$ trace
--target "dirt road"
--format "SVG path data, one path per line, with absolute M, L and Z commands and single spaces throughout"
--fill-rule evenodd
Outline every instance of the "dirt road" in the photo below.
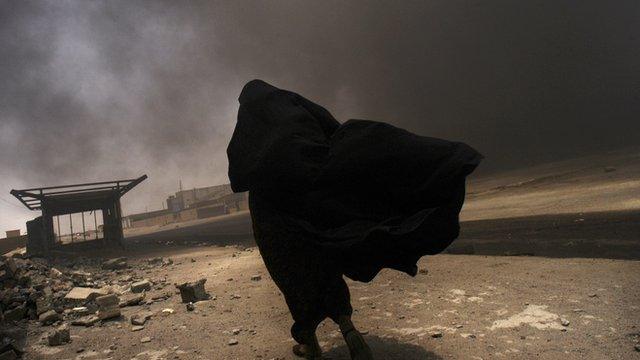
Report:
M 640 262 L 624 260 L 439 255 L 421 260 L 420 266 L 429 272 L 412 278 L 394 271 L 384 271 L 370 284 L 350 282 L 355 324 L 364 331 L 378 359 L 640 359 L 640 353 L 633 348 L 640 339 Z M 172 286 L 155 286 L 150 295 L 169 291 L 173 296 L 152 304 L 123 308 L 124 317 L 89 328 L 72 326 L 72 343 L 58 347 L 39 345 L 39 338 L 49 328 L 30 324 L 26 359 L 293 359 L 290 349 L 294 342 L 289 335 L 291 320 L 282 296 L 270 279 L 255 248 L 240 250 L 234 247 L 203 246 L 195 248 L 171 247 L 130 255 L 131 269 L 112 274 L 114 279 L 129 275 L 149 279 L 159 284 L 165 279 L 167 283 L 207 278 L 206 288 L 216 298 L 196 304 L 194 312 L 188 312 Z M 327 357 L 333 359 L 349 359 L 336 325 L 326 320 L 319 330 L 319 338 Z M 157 314 L 139 331 L 132 331 L 129 317 L 145 309 Z M 156 256 L 171 257 L 175 263 L 168 267 L 147 267 L 145 259 Z M 165 308 L 176 310 L 172 315 L 160 315 Z M 261 281 L 251 280 L 252 275 L 261 275 Z M 150 342 L 140 342 L 150 336 Z

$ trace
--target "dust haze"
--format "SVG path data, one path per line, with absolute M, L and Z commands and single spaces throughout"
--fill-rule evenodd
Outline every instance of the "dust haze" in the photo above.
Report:
M 24 221 L 37 215 L 24 209 L 7 193 L 12 188 L 136 177 L 146 172 L 151 178 L 124 201 L 125 213 L 159 209 L 166 195 L 177 190 L 180 179 L 185 188 L 228 182 L 225 148 L 234 126 L 239 90 L 250 79 L 261 78 L 283 88 L 294 90 L 327 107 L 341 122 L 351 117 L 386 121 L 418 133 L 468 142 L 487 156 L 482 171 L 496 171 L 638 144 L 640 101 L 640 3 L 633 1 L 582 1 L 474 2 L 444 1 L 390 3 L 376 2 L 260 2 L 2 1 L 0 9 L 0 229 L 24 227 Z

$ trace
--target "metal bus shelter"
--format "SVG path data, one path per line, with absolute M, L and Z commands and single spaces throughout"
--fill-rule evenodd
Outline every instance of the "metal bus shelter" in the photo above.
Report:
M 50 250 L 64 245 L 62 239 L 60 229 L 60 216 L 69 215 L 69 224 L 71 228 L 71 243 L 73 243 L 75 234 L 73 230 L 74 225 L 70 214 L 82 213 L 82 219 L 81 224 L 76 224 L 76 229 L 82 228 L 81 236 L 83 241 L 94 240 L 102 240 L 102 245 L 123 245 L 122 215 L 120 199 L 125 194 L 147 178 L 147 174 L 134 179 L 130 179 L 78 184 L 14 190 L 9 192 L 14 196 L 30 210 L 40 210 L 42 215 L 32 220 L 27 222 L 27 253 L 32 254 L 47 254 Z M 100 239 L 98 228 L 97 209 L 102 212 L 102 236 Z M 89 220 L 95 227 L 95 235 L 87 235 L 86 224 Z M 85 212 L 93 212 L 92 216 L 85 223 Z M 57 229 L 54 230 L 54 218 L 57 219 Z

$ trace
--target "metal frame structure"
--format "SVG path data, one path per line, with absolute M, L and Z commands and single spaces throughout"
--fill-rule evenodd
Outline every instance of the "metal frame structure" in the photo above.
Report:
M 82 212 L 83 237 L 86 241 L 86 233 L 84 217 L 84 212 L 94 211 L 94 222 L 96 226 L 96 239 L 98 231 L 95 210 L 101 210 L 103 215 L 104 233 L 103 239 L 105 244 L 122 244 L 123 236 L 120 198 L 148 177 L 143 174 L 140 178 L 89 183 L 14 190 L 9 192 L 14 196 L 30 210 L 40 210 L 43 215 L 27 223 L 28 233 L 27 251 L 31 253 L 42 252 L 47 252 L 57 244 L 53 226 L 53 216 L 69 215 L 71 223 L 71 214 Z M 58 217 L 58 235 L 60 235 L 59 222 Z M 71 234 L 73 240 L 73 229 Z

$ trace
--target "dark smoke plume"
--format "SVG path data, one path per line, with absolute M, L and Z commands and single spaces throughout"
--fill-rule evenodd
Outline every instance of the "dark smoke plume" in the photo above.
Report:
M 363 118 L 386 121 L 421 134 L 466 141 L 487 155 L 482 171 L 494 171 L 637 144 L 640 132 L 640 45 L 640 4 L 636 1 L 440 1 L 365 2 L 233 1 L 218 2 L 130 1 L 2 1 L 0 10 L 0 228 L 19 227 L 31 214 L 21 209 L 7 193 L 11 188 L 150 175 L 150 180 L 125 199 L 125 212 L 159 209 L 166 194 L 177 190 L 179 179 L 185 188 L 227 182 L 225 148 L 234 125 L 239 91 L 246 80 L 260 78 L 304 95 L 332 110 L 338 119 Z

